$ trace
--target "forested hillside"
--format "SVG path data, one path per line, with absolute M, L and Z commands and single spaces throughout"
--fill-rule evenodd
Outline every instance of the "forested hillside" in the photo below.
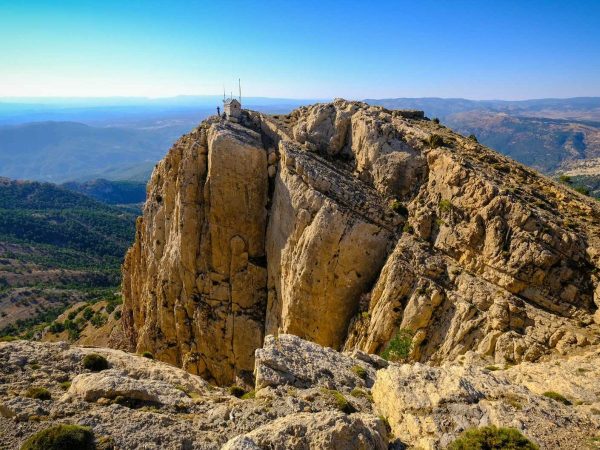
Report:
M 88 197 L 48 183 L 22 182 L 0 179 L 0 335 L 16 331 L 39 320 L 50 320 L 71 303 L 103 296 L 118 289 L 120 278 L 119 268 L 124 254 L 133 237 L 136 214 L 128 210 L 105 205 Z

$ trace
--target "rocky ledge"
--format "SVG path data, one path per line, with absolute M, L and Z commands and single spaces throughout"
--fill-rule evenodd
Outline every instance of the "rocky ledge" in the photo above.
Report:
M 434 367 L 423 364 L 395 364 L 359 351 L 340 353 L 292 335 L 267 336 L 264 347 L 256 351 L 255 389 L 244 393 L 240 387 L 221 388 L 210 385 L 198 376 L 162 362 L 112 349 L 74 347 L 64 343 L 41 343 L 21 341 L 0 344 L 0 448 L 16 449 L 32 434 L 55 424 L 77 424 L 91 427 L 98 449 L 303 449 L 378 449 L 414 447 L 429 449 L 443 448 L 466 429 L 490 425 L 516 428 L 543 449 L 573 449 L 592 448 L 600 433 L 600 353 L 597 347 L 587 347 L 586 352 L 549 361 L 511 367 L 485 367 L 472 351 L 456 362 Z M 96 372 L 86 369 L 82 363 L 85 356 L 93 353 L 103 356 L 108 360 L 108 368 Z M 43 399 L 33 393 L 32 388 L 45 388 L 47 392 Z

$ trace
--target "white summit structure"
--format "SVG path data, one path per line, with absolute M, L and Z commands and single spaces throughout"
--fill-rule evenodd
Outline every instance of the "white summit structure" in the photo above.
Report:
M 241 80 L 238 80 L 239 90 L 239 99 L 234 98 L 232 94 L 227 100 L 224 93 L 223 101 L 224 105 L 224 111 L 225 115 L 228 120 L 237 121 L 241 114 Z
M 241 102 L 234 98 L 230 98 L 225 100 L 224 101 L 224 112 L 227 119 L 233 118 L 238 119 L 241 114 Z

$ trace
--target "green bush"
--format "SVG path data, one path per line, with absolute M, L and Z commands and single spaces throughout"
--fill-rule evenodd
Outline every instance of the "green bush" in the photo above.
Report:
M 59 333 L 63 332 L 65 328 L 63 323 L 57 322 L 53 322 L 48 328 L 51 333 Z
M 382 353 L 381 356 L 385 359 L 391 361 L 400 361 L 405 360 L 409 356 L 412 346 L 412 338 L 413 334 L 412 331 L 405 329 L 400 329 L 390 341 L 388 345 Z
M 441 212 L 447 212 L 451 211 L 452 207 L 453 207 L 452 203 L 448 200 L 446 199 L 444 199 L 439 202 L 438 206 Z
M 468 139 L 473 141 L 477 143 L 478 141 L 477 137 L 473 134 L 470 134 L 468 137 Z
M 367 373 L 366 369 L 359 365 L 356 365 L 351 368 L 352 372 L 362 379 L 366 379 L 368 374 Z
M 567 405 L 571 405 L 572 403 L 566 398 L 562 395 L 556 392 L 552 391 L 548 391 L 543 393 L 543 396 L 554 400 L 564 404 Z
M 95 448 L 93 431 L 88 427 L 84 427 L 76 425 L 57 425 L 41 431 L 35 434 L 25 441 L 20 450 L 92 450 Z
M 332 398 L 338 410 L 339 410 L 347 414 L 350 414 L 356 412 L 356 410 L 343 394 L 336 390 L 332 390 L 324 388 L 321 388 L 323 392 Z
M 143 357 L 149 359 L 154 359 L 154 355 L 150 352 L 149 351 L 145 351 L 140 355 Z
M 94 372 L 98 372 L 103 370 L 108 369 L 109 365 L 107 359 L 101 355 L 96 354 L 92 353 L 87 355 L 83 358 L 83 367 Z
M 526 438 L 521 432 L 516 429 L 510 428 L 498 428 L 493 426 L 471 429 L 464 432 L 446 448 L 449 450 L 537 450 L 539 447 Z
M 49 400 L 51 399 L 51 395 L 49 391 L 45 388 L 41 387 L 32 387 L 27 390 L 25 396 L 33 399 L 44 400 Z
M 440 122 L 439 118 L 433 118 L 432 121 L 437 124 L 441 123 Z
M 86 307 L 83 311 L 82 315 L 85 320 L 88 321 L 93 317 L 94 313 L 94 312 L 90 307 Z
M 78 339 L 80 337 L 80 333 L 79 329 L 75 328 L 69 328 L 68 331 L 68 337 L 70 341 L 74 341 Z
M 253 390 L 246 393 L 241 396 L 241 399 L 246 400 L 250 399 L 254 399 L 256 395 L 256 391 L 254 390 Z
M 101 312 L 96 312 L 92 317 L 90 322 L 91 322 L 94 327 L 98 328 L 102 326 L 107 322 L 108 318 L 109 317 L 105 315 L 100 313 Z
M 427 141 L 427 142 L 430 148 L 434 149 L 440 147 L 444 145 L 444 141 L 442 137 L 440 135 L 434 134 L 430 136 L 429 137 Z
M 368 392 L 362 389 L 358 388 L 354 388 L 350 393 L 350 395 L 356 398 L 364 398 L 368 400 L 369 402 L 373 402 L 373 398 L 371 394 Z
M 404 216 L 408 216 L 408 211 L 406 207 L 398 200 L 394 199 L 390 201 L 389 206 L 391 210 L 395 212 Z
M 559 181 L 562 183 L 567 184 L 571 184 L 572 182 L 572 180 L 570 176 L 566 175 L 560 175 L 559 177 Z
M 574 188 L 575 190 L 576 191 L 580 193 L 585 195 L 589 195 L 590 194 L 590 190 L 587 188 L 583 186 L 578 186 Z
M 231 385 L 233 386 L 229 387 L 229 393 L 234 396 L 238 398 L 239 398 L 243 397 L 246 393 L 246 391 L 242 388 L 236 385 Z

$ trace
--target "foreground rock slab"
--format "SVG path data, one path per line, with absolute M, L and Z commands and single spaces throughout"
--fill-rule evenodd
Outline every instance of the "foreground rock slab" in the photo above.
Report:
M 394 436 L 410 446 L 426 449 L 444 448 L 466 429 L 491 425 L 516 428 L 544 449 L 586 449 L 600 433 L 600 416 L 588 414 L 586 408 L 564 404 L 533 392 L 524 386 L 510 381 L 513 377 L 500 371 L 491 371 L 483 368 L 448 365 L 433 367 L 417 363 L 413 365 L 393 365 L 386 369 L 379 371 L 372 392 L 377 410 L 388 419 Z M 597 387 L 600 379 L 595 378 Z
M 242 399 L 232 396 L 227 389 L 211 386 L 201 378 L 169 364 L 113 349 L 76 347 L 63 343 L 46 343 L 23 341 L 0 343 L 0 449 L 17 449 L 30 435 L 56 424 L 76 424 L 91 427 L 100 449 L 154 449 L 217 450 L 226 444 L 229 449 L 257 448 L 326 450 L 332 448 L 387 449 L 388 435 L 382 420 L 375 415 L 365 380 L 350 370 L 357 360 L 292 336 L 282 336 L 281 341 L 287 343 L 279 355 L 282 361 L 292 361 L 295 351 L 312 355 L 310 370 L 320 367 L 330 367 L 335 382 L 329 389 L 316 377 L 304 376 L 301 388 L 289 382 L 287 377 L 272 378 L 266 387 L 250 392 Z M 82 366 L 82 359 L 89 353 L 99 353 L 109 361 L 109 369 L 91 373 Z M 48 401 L 27 397 L 26 392 L 33 387 L 46 388 L 52 397 Z M 376 372 L 363 361 L 364 370 L 373 381 Z M 267 353 L 274 349 L 266 347 Z
M 317 385 L 332 389 L 351 389 L 355 387 L 370 387 L 374 381 L 377 364 L 384 364 L 379 357 L 366 355 L 361 359 L 353 357 L 302 339 L 294 335 L 284 334 L 277 336 L 267 336 L 263 348 L 256 351 L 256 367 L 255 372 L 257 389 L 269 386 L 288 385 L 300 388 L 306 388 Z
M 306 449 L 341 450 L 356 450 L 369 449 L 384 450 L 388 449 L 387 440 L 387 431 L 382 420 L 371 416 L 365 416 L 357 414 L 349 415 L 339 412 L 329 411 L 315 414 L 300 413 L 279 419 L 247 434 L 232 439 L 224 446 L 222 450 L 261 450 L 266 448 L 274 450 L 302 450 Z

